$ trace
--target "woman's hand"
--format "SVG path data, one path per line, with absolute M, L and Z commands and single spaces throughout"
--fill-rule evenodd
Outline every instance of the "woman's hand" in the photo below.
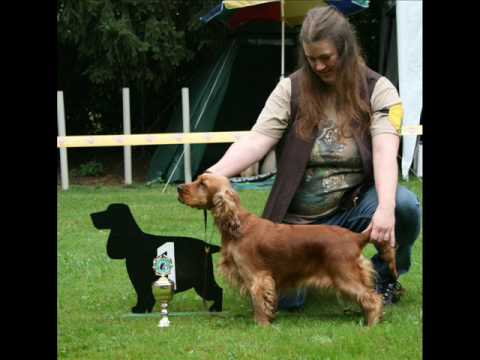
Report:
M 373 216 L 371 222 L 367 228 L 364 232 L 368 232 L 371 228 L 370 238 L 375 241 L 382 242 L 389 242 L 391 247 L 395 247 L 396 242 L 395 235 L 395 208 L 384 208 L 378 207 Z
M 207 170 L 209 172 L 228 177 L 238 174 L 256 162 L 261 160 L 275 145 L 279 140 L 251 130 L 247 135 L 231 145 L 221 159 Z

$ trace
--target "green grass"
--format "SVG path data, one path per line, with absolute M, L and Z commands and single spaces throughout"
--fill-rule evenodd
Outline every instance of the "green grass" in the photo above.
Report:
M 112 260 L 107 256 L 105 247 L 108 232 L 96 230 L 90 220 L 89 213 L 103 210 L 112 202 L 128 203 L 141 229 L 147 233 L 189 236 L 204 238 L 203 213 L 180 204 L 176 199 L 175 189 L 170 187 L 162 194 L 162 186 L 146 187 L 140 184 L 129 187 L 88 187 L 74 186 L 67 192 L 58 191 L 58 351 L 60 359 L 136 359 L 375 359 L 422 359 L 422 233 L 414 246 L 412 270 L 400 280 L 408 292 L 399 304 L 387 308 L 384 322 L 370 329 L 362 325 L 362 318 L 359 314 L 345 315 L 335 296 L 329 293 L 314 293 L 309 296 L 304 313 L 298 314 L 279 314 L 273 326 L 264 329 L 254 324 L 249 299 L 240 297 L 235 289 L 230 288 L 215 268 L 217 282 L 224 290 L 224 313 L 213 315 L 205 314 L 202 300 L 191 290 L 176 295 L 170 306 L 170 312 L 188 312 L 194 314 L 170 316 L 171 327 L 166 329 L 157 328 L 159 306 L 154 309 L 158 314 L 141 317 L 127 316 L 137 300 L 128 277 L 123 260 Z M 244 207 L 257 214 L 261 213 L 268 192 L 245 190 L 240 193 Z M 404 184 L 422 197 L 421 183 L 417 180 Z M 213 231 L 211 242 L 219 244 L 220 240 L 217 232 Z M 368 256 L 375 252 L 370 245 L 365 251 Z M 220 254 L 214 254 L 214 263 L 218 264 Z M 209 235 L 213 227 L 209 218 Z

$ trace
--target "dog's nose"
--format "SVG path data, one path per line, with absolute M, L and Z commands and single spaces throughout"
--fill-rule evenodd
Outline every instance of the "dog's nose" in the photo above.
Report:
M 182 193 L 184 189 L 185 184 L 181 184 L 177 186 L 177 191 L 178 193 Z

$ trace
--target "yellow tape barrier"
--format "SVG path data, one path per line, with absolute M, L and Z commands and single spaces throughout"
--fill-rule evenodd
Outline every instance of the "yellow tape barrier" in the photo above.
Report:
M 57 148 L 80 147 L 97 147 L 120 146 L 157 145 L 180 144 L 227 143 L 233 143 L 250 132 L 248 131 L 238 131 L 234 132 L 198 132 L 183 134 L 185 133 L 168 133 L 146 134 L 124 135 L 101 135 L 73 136 L 57 137 Z M 422 135 L 422 125 L 415 126 L 406 126 L 402 127 L 402 135 Z
M 403 136 L 407 135 L 408 136 L 418 136 L 423 134 L 423 126 L 421 125 L 405 125 L 407 126 L 402 126 L 401 135 Z
M 124 135 L 106 135 L 84 136 L 73 136 L 57 137 L 57 148 L 70 147 L 96 147 L 119 146 L 154 145 L 181 144 L 224 143 L 235 142 L 250 131 L 238 131 L 236 132 L 204 132 L 186 133 L 168 133 L 146 134 Z

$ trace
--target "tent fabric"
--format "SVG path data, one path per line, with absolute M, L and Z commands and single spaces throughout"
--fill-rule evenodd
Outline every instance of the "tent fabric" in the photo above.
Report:
M 247 34 L 243 37 L 238 34 L 228 45 L 216 63 L 199 70 L 191 84 L 185 84 L 190 88 L 191 119 L 191 131 L 233 131 L 250 129 L 258 116 L 268 96 L 279 80 L 280 68 L 279 23 L 272 23 L 274 31 L 269 32 L 266 40 L 261 38 L 259 30 L 245 31 L 251 24 L 253 29 L 264 22 L 252 22 L 242 27 L 242 33 Z M 380 72 L 397 84 L 404 106 L 404 116 L 403 125 L 419 125 L 422 108 L 422 0 L 418 1 L 396 1 L 396 17 L 392 23 L 394 27 L 386 41 L 386 48 L 381 52 Z M 151 161 L 147 181 L 183 181 L 183 145 L 160 145 Z M 192 177 L 212 165 L 222 156 L 230 144 L 192 144 Z M 413 158 L 417 137 L 413 136 L 404 136 L 402 144 L 402 177 L 407 180 Z M 179 101 L 166 132 L 182 132 L 182 124 L 181 101 Z M 294 46 L 287 46 L 287 74 L 292 71 L 295 60 Z M 348 2 L 368 6 L 368 0 L 352 0 Z M 292 37 L 285 42 L 292 44 Z M 397 68 L 396 56 L 398 56 L 398 73 Z M 290 36 L 295 33 L 293 28 Z M 337 1 L 338 5 L 344 1 Z
M 251 190 L 270 189 L 273 185 L 276 176 L 276 172 L 270 172 L 268 173 L 250 177 L 236 177 L 230 178 L 232 185 L 235 190 L 244 190 L 248 189 Z
M 198 71 L 192 83 L 187 85 L 189 89 L 191 114 L 190 131 L 198 132 L 248 130 L 252 127 L 267 98 L 283 74 L 292 71 L 287 67 L 293 64 L 291 48 L 288 54 L 285 48 L 289 39 L 283 40 L 279 43 L 280 0 L 251 1 L 224 0 L 200 20 L 207 22 L 214 18 L 237 16 L 243 12 L 249 16 L 237 18 L 235 26 L 242 26 L 242 31 L 235 36 L 242 44 L 242 49 L 239 53 L 238 41 L 234 40 L 227 46 L 216 63 Z M 152 158 L 147 176 L 147 183 L 159 181 L 174 182 L 184 181 L 183 158 L 183 145 L 163 145 L 158 147 Z M 191 172 L 193 176 L 217 161 L 226 150 L 230 144 L 191 144 Z M 306 11 L 313 6 L 326 4 L 330 0 L 284 0 L 285 18 L 291 24 L 300 24 Z M 368 8 L 368 0 L 336 0 L 331 2 L 347 14 Z M 182 114 L 181 107 L 178 103 L 165 132 L 182 132 Z M 265 41 L 253 32 L 248 30 L 250 25 L 253 29 L 259 24 L 268 28 L 273 24 L 274 32 L 268 31 L 262 36 L 273 36 Z M 279 62 L 279 57 L 286 57 L 280 68 L 275 67 Z M 264 6 L 265 12 L 257 11 Z M 254 9 L 260 14 L 257 18 L 255 13 Z
M 422 0 L 417 1 L 396 1 L 396 13 L 398 45 L 398 61 L 399 91 L 404 107 L 404 116 L 403 125 L 419 125 L 423 103 L 422 102 L 422 47 Z M 401 166 L 403 179 L 408 179 L 410 168 L 413 160 L 415 148 L 417 140 L 417 136 L 404 136 L 402 144 L 402 159 Z
M 184 85 L 189 88 L 191 124 L 189 129 L 193 132 L 230 131 L 250 130 L 262 109 L 267 98 L 278 82 L 280 74 L 278 32 L 269 33 L 269 29 L 278 28 L 278 23 L 273 23 L 271 28 L 264 25 L 250 26 L 251 32 L 246 32 L 231 39 L 216 63 L 211 66 L 199 69 L 193 77 L 194 82 Z M 160 145 L 153 155 L 146 181 L 150 183 L 159 181 L 184 182 L 183 153 L 183 145 Z M 231 143 L 220 143 L 216 144 L 191 144 L 191 171 L 193 177 L 215 163 L 226 151 Z M 182 120 L 181 101 L 179 101 L 165 132 L 182 132 Z M 291 72 L 296 56 L 295 47 L 290 45 L 294 41 L 287 41 L 287 71 Z
M 232 66 L 238 47 L 236 41 L 232 41 L 221 54 L 216 63 L 206 68 L 200 69 L 195 75 L 193 81 L 189 86 L 190 118 L 190 130 L 197 132 L 207 132 L 212 130 L 225 93 L 228 87 Z M 174 182 L 184 179 L 183 156 L 183 145 L 163 145 L 158 147 L 152 158 L 147 176 L 147 181 L 152 182 L 170 179 Z M 183 126 L 181 102 L 180 100 L 175 109 L 166 131 L 173 133 L 183 132 Z M 192 174 L 195 174 L 206 149 L 206 144 L 191 144 L 191 153 Z
M 379 59 L 378 63 L 379 65 L 378 72 L 387 77 L 396 87 L 398 90 L 398 76 L 397 33 L 395 10 L 393 4 L 391 8 L 383 7 L 382 12 L 380 34 L 380 42 Z

